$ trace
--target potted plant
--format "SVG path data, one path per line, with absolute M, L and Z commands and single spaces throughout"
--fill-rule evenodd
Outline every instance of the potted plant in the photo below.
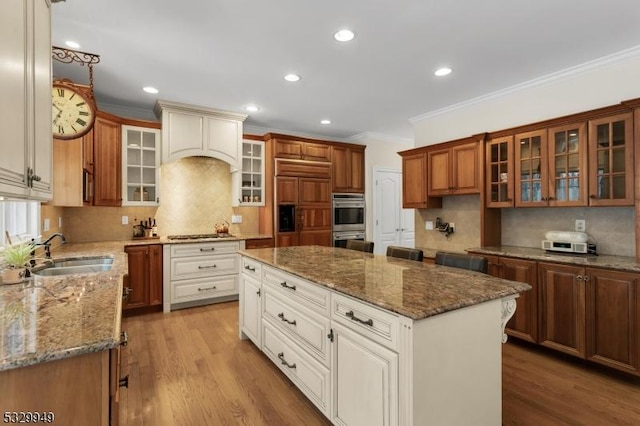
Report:
M 2 270 L 2 284 L 9 284 L 22 282 L 26 274 L 26 269 L 31 258 L 31 254 L 34 250 L 35 246 L 30 241 L 7 246 L 0 252 Z

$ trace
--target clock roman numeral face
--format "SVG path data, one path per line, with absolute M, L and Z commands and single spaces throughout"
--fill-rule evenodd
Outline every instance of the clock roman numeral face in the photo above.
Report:
M 68 139 L 72 138 L 77 135 L 81 135 L 85 133 L 92 124 L 94 119 L 94 112 L 92 106 L 87 100 L 83 94 L 67 87 L 53 87 L 52 94 L 52 126 L 53 136 Z

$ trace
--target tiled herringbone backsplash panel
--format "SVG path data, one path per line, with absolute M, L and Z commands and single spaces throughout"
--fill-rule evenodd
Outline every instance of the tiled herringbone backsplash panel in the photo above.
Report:
M 190 233 L 215 233 L 214 225 L 224 219 L 231 223 L 231 214 L 243 215 L 243 224 L 231 225 L 230 233 L 258 233 L 258 209 L 254 207 L 231 207 L 231 176 L 228 163 L 215 159 L 206 157 L 191 157 L 161 165 L 160 207 L 91 207 L 63 208 L 62 231 L 70 242 L 125 240 L 132 239 L 134 220 L 145 220 L 149 217 L 156 219 L 160 236 Z M 51 223 L 58 211 L 43 208 L 43 212 L 52 217 Z M 121 225 L 122 216 L 128 216 L 129 224 Z

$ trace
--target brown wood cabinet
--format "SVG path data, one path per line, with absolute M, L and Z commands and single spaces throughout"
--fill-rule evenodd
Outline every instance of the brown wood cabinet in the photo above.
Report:
M 537 266 L 536 262 L 527 260 L 504 257 L 480 255 L 487 258 L 489 263 L 488 272 L 490 275 L 509 280 L 527 283 L 532 286 L 531 290 L 520 294 L 516 301 L 516 310 L 514 316 L 508 321 L 505 332 L 509 335 L 527 341 L 534 343 L 538 343 L 538 287 Z
M 138 310 L 145 308 L 156 307 L 161 310 L 163 301 L 162 292 L 162 245 L 158 244 L 130 246 L 125 247 L 125 251 L 128 255 L 128 279 L 123 292 L 125 298 L 123 306 L 123 311 Z
M 634 169 L 633 114 L 629 112 L 589 121 L 588 149 L 589 155 L 589 206 L 613 206 L 634 205 Z
M 121 124 L 106 117 L 101 117 L 99 113 L 95 122 L 93 131 L 94 137 L 94 206 L 120 206 L 122 201 L 121 176 L 122 151 L 121 150 Z
M 565 353 L 583 358 L 585 357 L 585 304 L 584 269 L 577 266 L 539 262 L 538 267 L 539 273 L 540 313 L 540 344 Z
M 272 238 L 257 238 L 253 239 L 249 239 L 245 240 L 245 248 L 247 249 L 264 248 L 270 248 L 274 247 L 274 239 Z
M 441 149 L 433 149 L 427 151 L 427 164 L 428 182 L 427 191 L 428 195 L 433 196 L 480 193 L 480 179 L 479 146 L 478 142 L 472 142 Z
M 275 141 L 275 148 L 274 157 L 279 158 L 298 159 L 303 160 L 314 161 L 331 162 L 331 146 L 318 143 L 307 142 L 277 138 Z
M 332 245 L 331 194 L 331 179 L 323 178 L 276 176 L 276 208 L 281 205 L 295 204 L 295 215 L 293 219 L 295 224 L 295 232 L 276 232 L 276 238 L 275 242 L 277 247 L 314 244 L 328 246 Z
M 423 150 L 416 153 L 401 153 L 402 157 L 403 183 L 402 193 L 403 195 L 402 206 L 405 208 L 442 208 L 442 198 L 429 197 L 427 193 L 427 153 Z
M 486 206 L 492 208 L 509 207 L 513 207 L 514 203 L 514 165 L 513 136 L 508 136 L 497 138 L 487 141 L 485 149 L 486 151 L 485 156 Z
M 364 193 L 364 181 L 365 147 L 353 147 L 333 146 L 332 159 L 332 174 L 333 192 L 340 193 L 347 193 L 351 192 L 360 193 Z

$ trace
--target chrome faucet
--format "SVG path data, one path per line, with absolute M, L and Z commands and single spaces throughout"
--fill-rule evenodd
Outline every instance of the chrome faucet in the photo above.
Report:
M 45 252 L 45 259 L 51 259 L 51 250 L 50 248 L 51 242 L 55 237 L 59 237 L 62 241 L 63 244 L 66 243 L 66 239 L 62 233 L 55 233 L 44 241 L 37 244 L 33 238 L 32 242 L 34 246 L 34 250 L 31 253 L 32 258 L 30 262 L 32 266 L 35 266 L 35 258 L 34 260 L 35 252 L 35 248 L 39 246 L 44 246 Z

